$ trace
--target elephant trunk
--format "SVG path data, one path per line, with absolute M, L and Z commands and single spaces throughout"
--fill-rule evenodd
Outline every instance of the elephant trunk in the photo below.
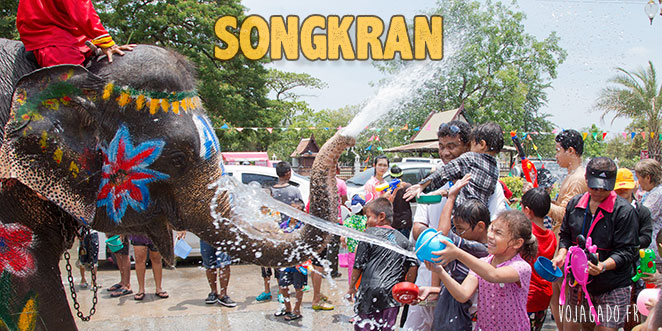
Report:
M 215 246 L 220 247 L 232 257 L 263 266 L 292 266 L 308 260 L 314 252 L 319 253 L 326 242 L 327 234 L 315 227 L 307 224 L 300 230 L 289 233 L 285 233 L 278 231 L 267 232 L 259 229 L 253 224 L 244 220 L 245 216 L 233 211 L 231 192 L 223 191 L 215 197 L 217 205 L 213 211 L 217 216 L 214 222 L 215 229 L 190 229 L 204 240 Z M 310 213 L 331 222 L 336 223 L 338 216 L 338 200 L 335 176 L 336 164 L 341 153 L 348 147 L 354 146 L 355 139 L 337 134 L 322 146 L 313 164 L 311 176 Z

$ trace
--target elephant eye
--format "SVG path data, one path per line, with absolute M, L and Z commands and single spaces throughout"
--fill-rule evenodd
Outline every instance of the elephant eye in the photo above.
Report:
M 171 159 L 172 165 L 177 168 L 185 168 L 186 166 L 186 158 L 184 154 L 185 153 L 177 152 L 173 154 L 172 153 Z

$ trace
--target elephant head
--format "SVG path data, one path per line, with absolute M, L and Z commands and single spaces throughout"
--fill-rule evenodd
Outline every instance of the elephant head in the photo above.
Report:
M 140 45 L 133 51 L 109 64 L 100 60 L 87 69 L 79 66 L 63 65 L 38 70 L 20 79 L 16 85 L 12 101 L 10 118 L 5 128 L 5 139 L 0 151 L 0 178 L 14 178 L 44 199 L 53 203 L 82 224 L 87 224 L 100 231 L 119 233 L 145 233 L 152 238 L 166 260 L 173 259 L 170 225 L 176 229 L 192 231 L 204 240 L 226 249 L 234 257 L 261 265 L 284 265 L 296 262 L 282 254 L 304 246 L 318 249 L 321 245 L 325 235 L 310 226 L 295 234 L 269 234 L 269 241 L 245 230 L 251 226 L 237 227 L 239 223 L 250 224 L 234 212 L 229 191 L 221 194 L 216 212 L 222 218 L 217 221 L 210 216 L 210 205 L 214 192 L 207 187 L 221 177 L 222 171 L 219 142 L 197 94 L 193 67 L 179 54 L 157 47 Z M 333 165 L 344 148 L 353 143 L 353 139 L 339 136 L 320 151 L 312 180 L 311 211 L 333 221 L 333 200 L 327 196 L 336 185 L 331 185 Z

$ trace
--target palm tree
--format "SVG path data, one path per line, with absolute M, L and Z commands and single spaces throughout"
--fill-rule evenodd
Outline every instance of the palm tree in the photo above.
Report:
M 649 155 L 659 161 L 662 157 L 660 153 L 660 144 L 659 137 L 662 120 L 662 86 L 658 83 L 655 69 L 651 61 L 648 61 L 648 67 L 639 69 L 635 72 L 630 72 L 622 68 L 617 68 L 618 74 L 608 81 L 616 85 L 602 89 L 595 108 L 602 110 L 602 119 L 609 114 L 615 114 L 613 121 L 617 118 L 628 118 L 636 122 L 646 124 L 644 130 L 655 133 L 654 137 L 648 136 L 648 144 Z

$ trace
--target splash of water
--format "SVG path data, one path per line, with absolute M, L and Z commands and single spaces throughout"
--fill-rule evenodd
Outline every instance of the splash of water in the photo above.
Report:
M 248 234 L 255 239 L 262 240 L 273 240 L 269 234 L 279 231 L 277 224 L 281 217 L 259 212 L 264 207 L 285 214 L 329 233 L 354 239 L 386 248 L 412 258 L 416 258 L 414 252 L 406 250 L 379 237 L 342 226 L 306 213 L 274 199 L 256 183 L 246 185 L 240 182 L 236 178 L 229 176 L 223 176 L 218 180 L 207 187 L 216 191 L 210 206 L 211 213 L 216 222 L 223 222 L 222 217 L 216 213 L 218 199 L 222 193 L 226 191 L 230 192 L 233 211 L 243 220 L 250 220 L 250 222 L 243 223 L 238 220 L 233 220 L 233 224 L 241 231 Z M 255 231 L 259 227 L 261 231 Z

